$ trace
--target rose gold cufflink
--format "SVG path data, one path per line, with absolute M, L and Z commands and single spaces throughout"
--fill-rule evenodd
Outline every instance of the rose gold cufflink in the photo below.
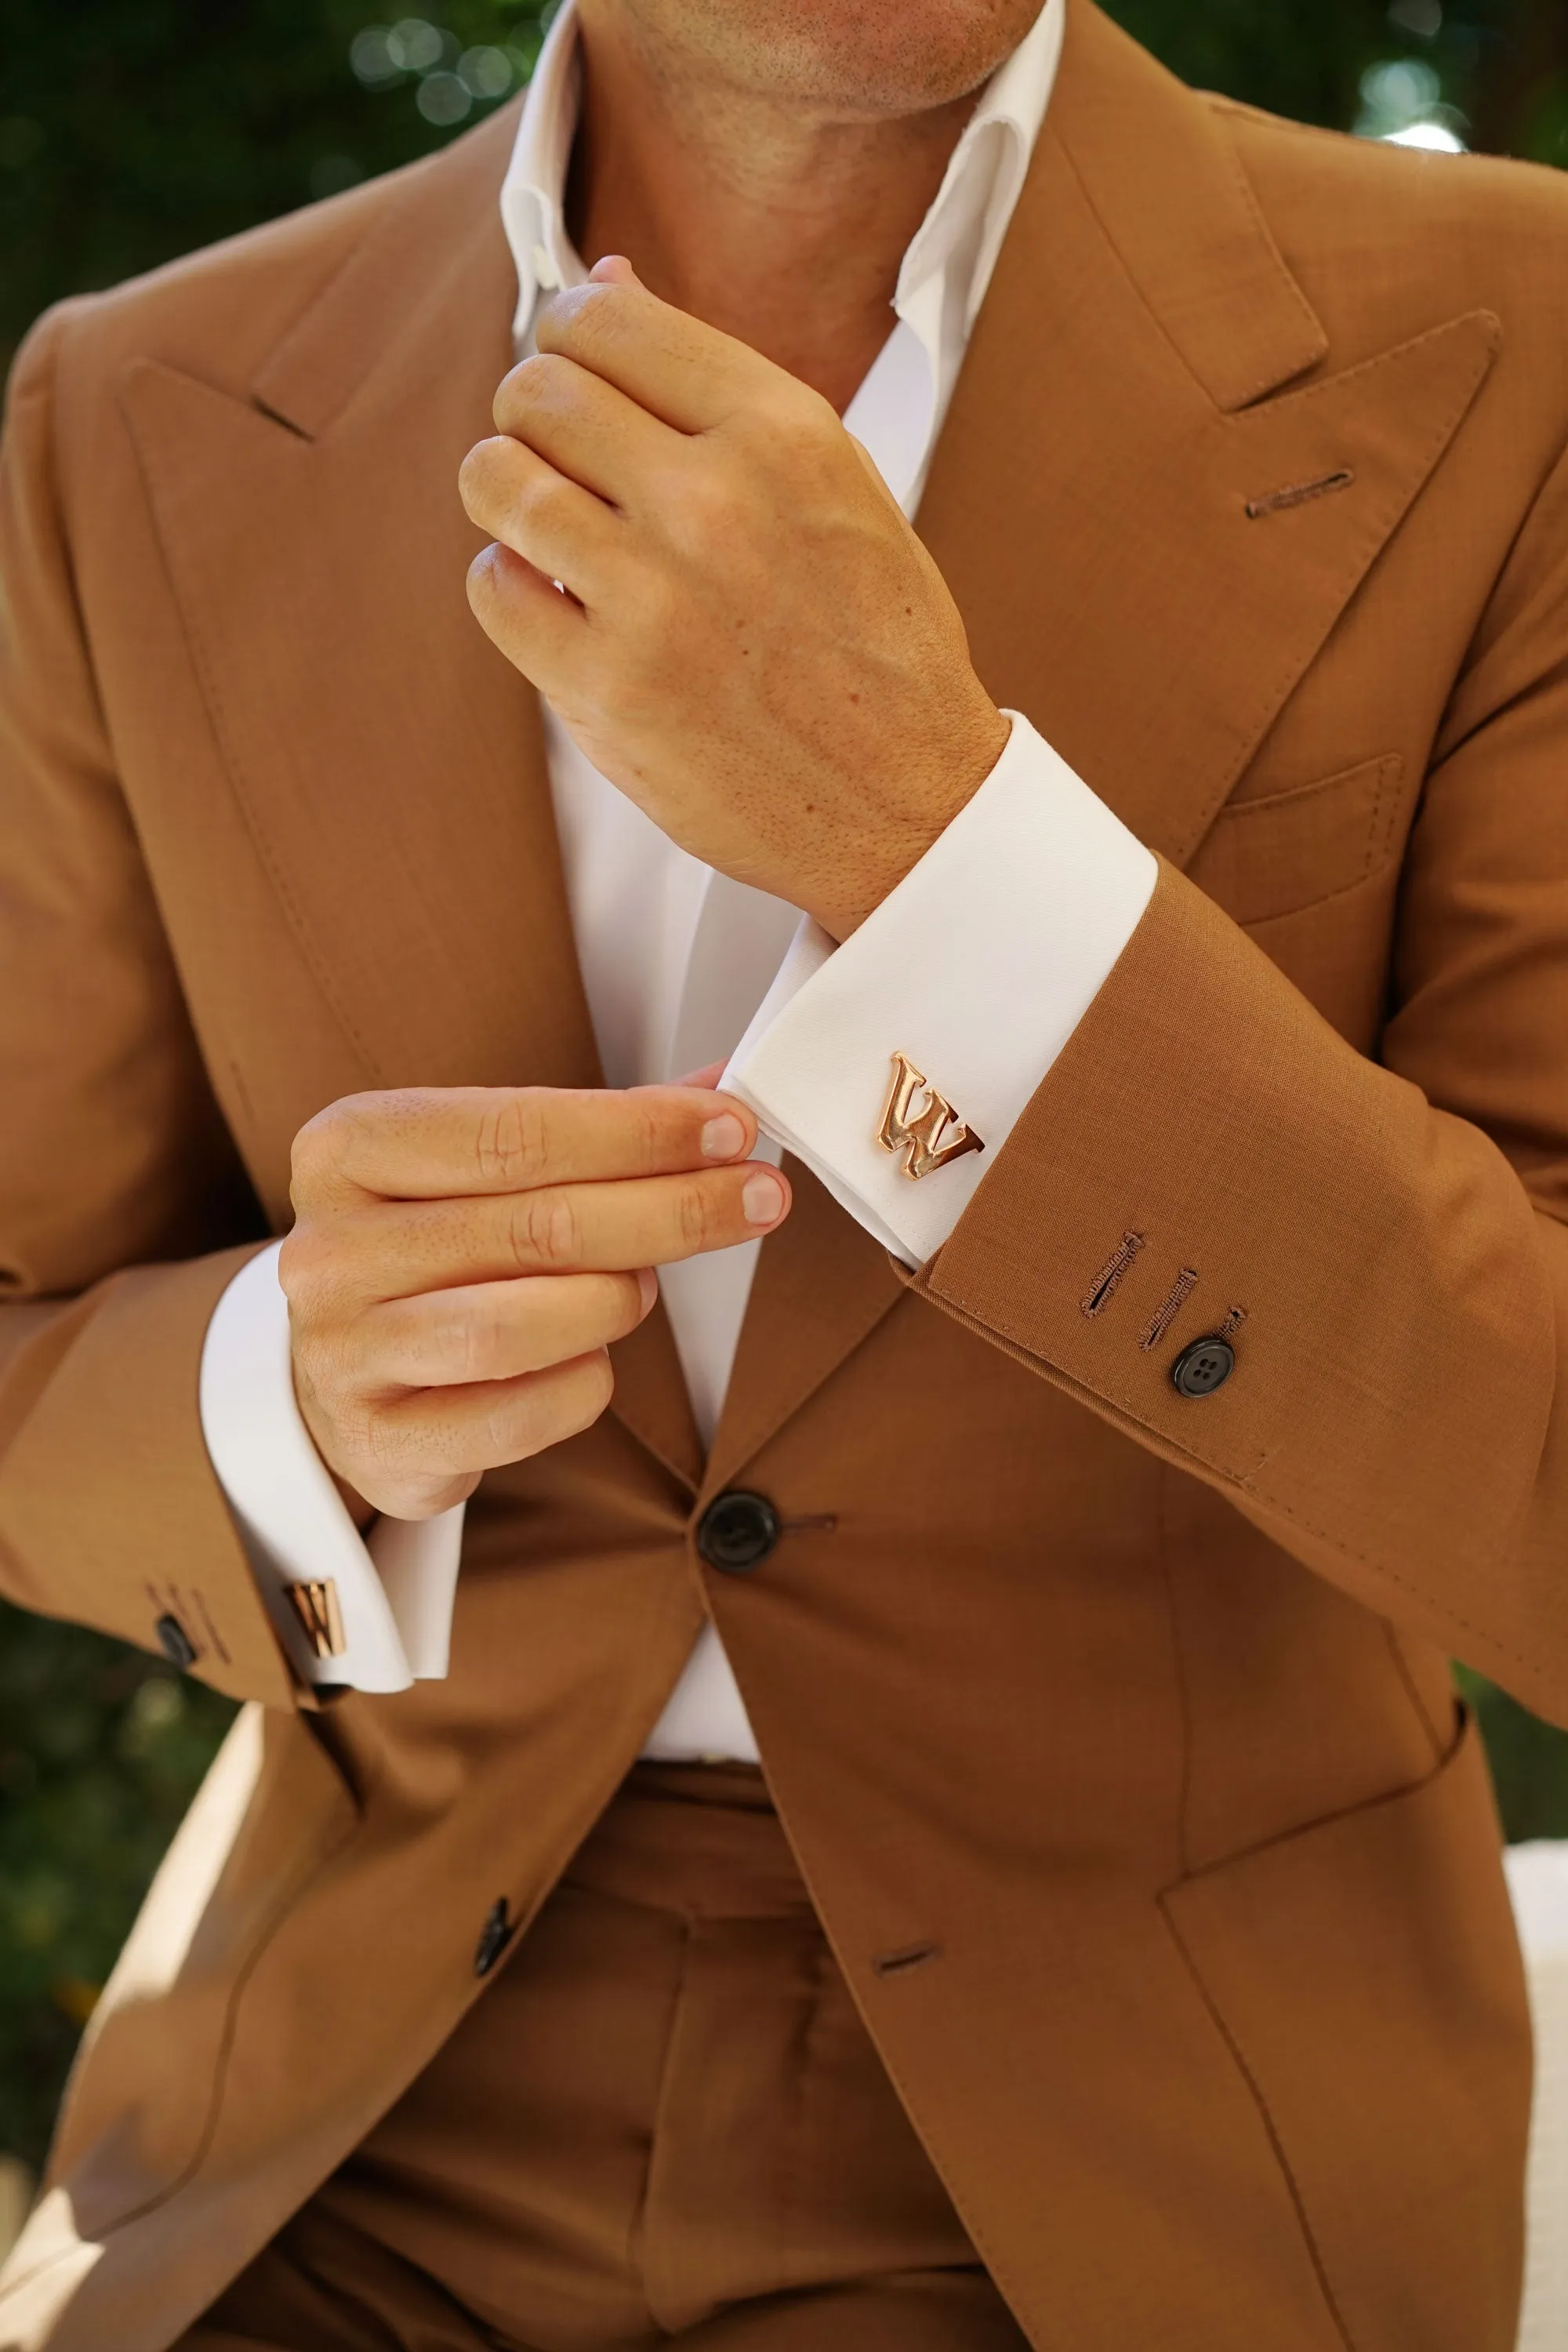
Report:
M 286 1586 L 287 1596 L 318 1659 L 323 1660 L 341 1656 L 347 1647 L 335 1580 L 331 1580 L 300 1582 Z
M 984 1150 L 984 1142 L 958 1119 L 952 1108 L 901 1052 L 892 1055 L 893 1076 L 879 1131 L 879 1141 L 887 1151 L 905 1153 L 903 1173 L 916 1181 L 964 1154 Z M 928 1096 L 924 1108 L 915 1110 L 916 1097 L 923 1092 Z

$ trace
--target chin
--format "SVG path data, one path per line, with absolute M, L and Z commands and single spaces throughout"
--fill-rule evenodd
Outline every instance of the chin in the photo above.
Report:
M 731 79 L 753 90 L 873 116 L 915 112 L 958 100 L 977 89 L 1016 47 L 1039 14 L 1044 0 L 637 0 L 637 11 L 647 26 L 706 53 Z

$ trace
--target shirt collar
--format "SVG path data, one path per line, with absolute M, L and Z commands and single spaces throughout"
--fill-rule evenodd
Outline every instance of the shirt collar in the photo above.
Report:
M 563 0 L 546 37 L 531 79 L 500 198 L 503 224 L 518 274 L 520 292 L 513 330 L 520 344 L 530 330 L 539 295 L 584 282 L 588 273 L 565 234 L 564 196 L 567 171 L 580 109 L 582 76 L 574 0 Z
M 964 325 L 972 324 L 986 289 L 1048 103 L 1063 45 L 1066 0 L 1047 0 L 1027 35 L 985 86 L 948 165 L 941 188 L 903 258 L 893 308 L 916 324 L 954 257 L 969 247 L 970 279 L 963 307 Z M 564 0 L 548 32 L 531 81 L 501 195 L 502 218 L 519 278 L 515 331 L 520 342 L 528 333 L 540 294 L 583 282 L 587 273 L 565 233 L 563 207 L 566 175 L 582 95 L 575 0 Z
M 973 323 L 1023 184 L 1054 85 L 1064 39 L 1066 0 L 1048 0 L 1024 39 L 985 85 L 950 162 L 939 192 L 905 254 L 892 306 L 901 318 L 918 307 L 921 294 L 971 244 L 970 280 L 963 306 L 965 327 Z

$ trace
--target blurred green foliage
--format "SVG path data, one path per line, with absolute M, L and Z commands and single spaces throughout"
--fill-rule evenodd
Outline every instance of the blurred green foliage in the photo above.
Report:
M 33 315 L 61 294 L 97 288 L 427 152 L 505 98 L 527 77 L 542 34 L 536 0 L 425 0 L 421 16 L 375 21 L 368 0 L 0 0 L 0 366 Z M 75 2038 L 162 1851 L 233 1710 L 142 1653 L 0 1607 L 0 2148 L 37 2163 Z M 1415 119 L 1447 124 L 1468 144 L 1568 163 L 1568 10 L 1560 0 L 1111 0 L 1111 12 L 1186 79 L 1300 119 L 1381 133 Z M 1510 1836 L 1568 1835 L 1568 1739 L 1469 1676 Z
M 510 88 L 527 76 L 540 39 L 538 0 L 457 0 L 403 21 L 416 58 L 431 46 L 415 27 L 436 37 L 436 58 L 366 82 L 351 64 L 351 47 L 377 14 L 367 0 L 3 0 L 0 42 L 0 352 L 13 344 L 30 318 L 61 293 L 102 286 L 428 152 L 497 100 L 465 90 L 454 68 L 475 49 L 510 53 Z
M 115 1956 L 143 1891 L 233 1711 L 228 1702 L 141 1654 L 95 1633 L 25 1615 L 0 1603 L 0 2150 L 37 2161 L 78 2033 Z

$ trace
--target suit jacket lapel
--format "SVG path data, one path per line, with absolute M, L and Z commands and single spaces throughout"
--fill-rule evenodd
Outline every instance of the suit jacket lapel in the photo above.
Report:
M 1340 373 L 1321 374 L 1325 335 L 1274 247 L 1229 147 L 1224 124 L 1083 0 L 1075 0 L 1058 92 L 971 348 L 931 473 L 920 526 L 963 610 L 977 668 L 1000 703 L 1022 709 L 1145 842 L 1176 863 L 1185 862 L 1458 428 L 1493 360 L 1498 329 L 1489 314 L 1463 317 Z M 1336 484 L 1298 504 L 1271 504 L 1281 493 Z
M 465 450 L 488 429 L 493 389 L 509 364 L 510 263 L 478 151 L 385 215 L 259 374 L 248 398 L 236 398 L 150 360 L 132 364 L 122 391 L 187 635 L 229 780 L 305 956 L 374 1086 L 595 1082 L 595 1055 L 570 934 L 535 697 L 478 629 L 466 603 L 465 571 L 482 541 L 461 510 L 456 476 Z
M 1319 380 L 1326 338 L 1272 244 L 1214 117 L 1082 0 L 1074 0 L 1058 91 L 940 445 L 920 523 L 963 611 L 979 670 L 1000 701 L 1023 709 L 1144 839 L 1185 859 L 1448 440 L 1490 362 L 1494 323 L 1463 319 L 1341 376 Z M 371 1084 L 597 1083 L 599 1074 L 565 902 L 535 698 L 471 621 L 462 577 L 479 541 L 456 499 L 455 476 L 510 360 L 511 272 L 495 201 L 512 132 L 509 113 L 412 175 L 241 398 L 149 361 L 132 369 L 122 389 L 226 769 L 298 940 Z M 792 1221 L 767 1246 L 710 1475 L 736 1465 L 810 1394 L 901 1294 L 879 1250 L 809 1185 Z M 678 1475 L 694 1484 L 701 1453 L 662 1312 L 619 1354 L 616 1412 Z M 1334 473 L 1352 479 L 1329 496 L 1250 520 L 1248 503 Z
M 516 289 L 496 201 L 513 127 L 509 114 L 416 174 L 239 398 L 152 361 L 133 364 L 121 389 L 175 592 L 229 782 L 305 958 L 358 1057 L 367 1087 L 602 1083 L 566 902 L 535 694 L 479 630 L 466 602 L 465 571 L 482 541 L 465 518 L 456 486 L 461 457 L 489 429 L 494 388 L 511 362 L 510 323 Z M 659 1308 L 617 1362 L 616 1412 L 671 1466 L 694 1478 L 701 1457 L 671 1335 Z
M 1496 351 L 1496 322 L 1484 314 L 1460 319 L 1338 375 L 1321 376 L 1328 337 L 1273 243 L 1215 117 L 1084 0 L 1071 0 L 1059 83 L 937 450 L 918 524 L 962 609 L 978 671 L 1000 704 L 1021 709 L 1142 838 L 1174 862 L 1185 862 L 1462 420 Z M 882 1251 L 814 1187 L 763 1255 L 709 1480 L 727 1478 L 836 1367 L 901 1295 Z M 1248 514 L 1276 494 L 1343 475 L 1350 480 L 1319 497 Z

